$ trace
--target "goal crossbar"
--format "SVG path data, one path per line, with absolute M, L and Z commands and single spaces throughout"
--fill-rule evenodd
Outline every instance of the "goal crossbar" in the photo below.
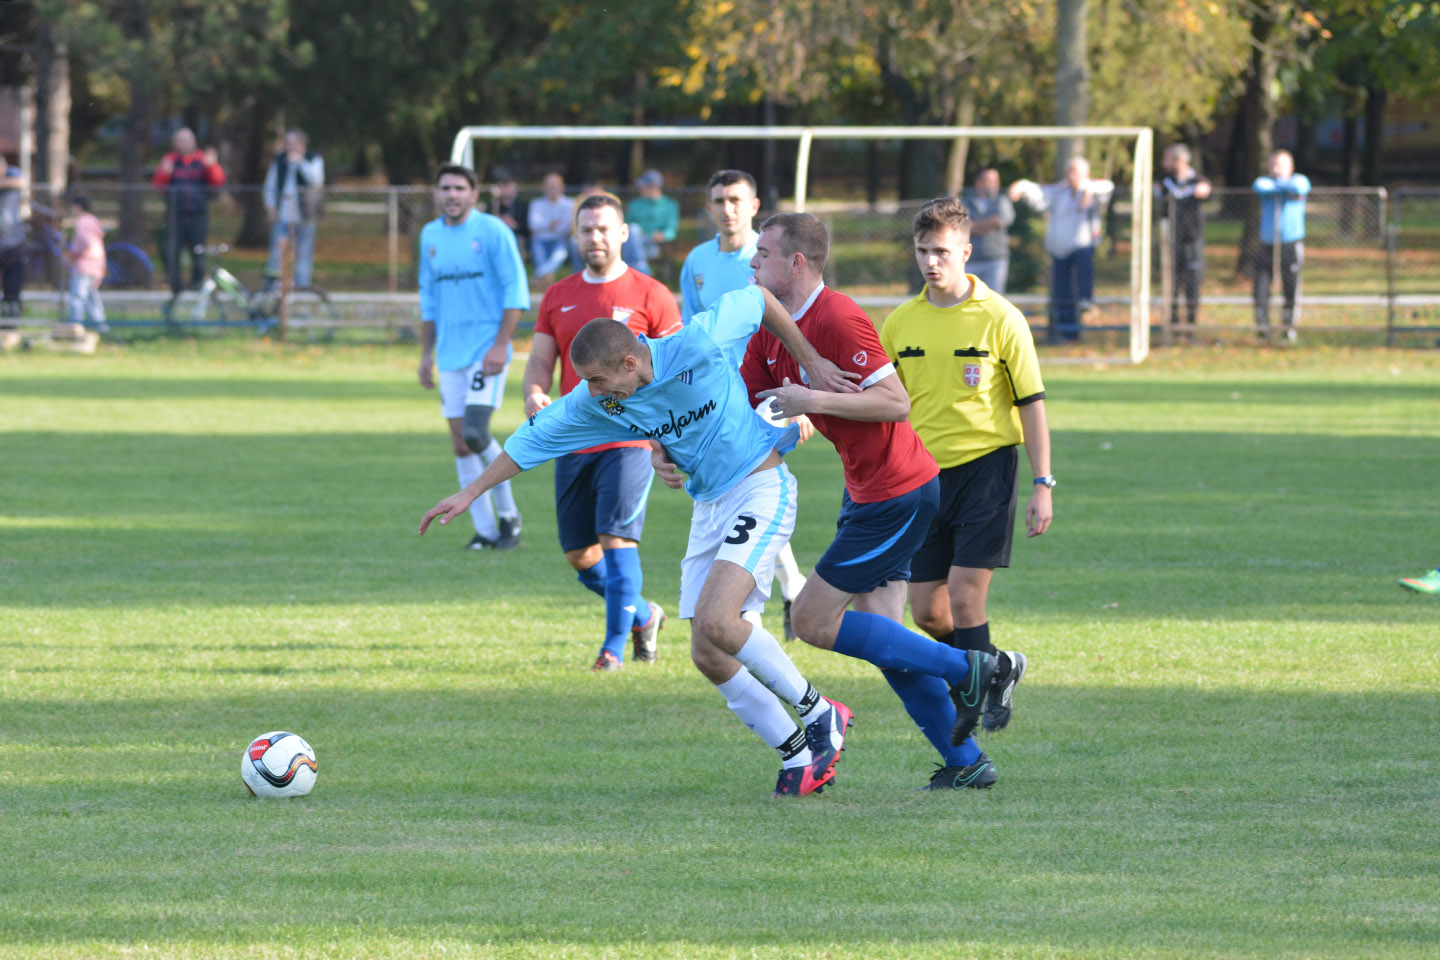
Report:
M 876 140 L 1043 139 L 1111 137 L 1134 140 L 1133 173 L 1131 188 L 1130 361 L 1139 363 L 1148 355 L 1150 326 L 1149 309 L 1153 163 L 1153 130 L 1149 127 L 1117 126 L 1007 126 L 985 127 L 934 126 L 761 126 L 732 125 L 708 126 L 511 126 L 477 125 L 462 127 L 454 137 L 450 160 L 474 168 L 474 144 L 478 140 L 747 140 L 795 141 L 798 145 L 795 173 L 794 210 L 802 213 L 806 207 L 811 146 L 815 140 Z

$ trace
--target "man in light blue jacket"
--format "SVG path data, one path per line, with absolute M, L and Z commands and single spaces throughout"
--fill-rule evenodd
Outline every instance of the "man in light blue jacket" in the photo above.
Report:
M 1293 156 L 1287 150 L 1276 150 L 1270 158 L 1270 175 L 1257 178 L 1251 187 L 1260 199 L 1259 242 L 1252 267 L 1256 323 L 1265 339 L 1270 335 L 1269 305 L 1273 272 L 1277 258 L 1275 246 L 1278 220 L 1279 243 L 1278 262 L 1284 298 L 1283 321 L 1288 339 L 1295 339 L 1295 311 L 1304 256 L 1305 202 L 1312 185 L 1306 176 L 1295 172 Z

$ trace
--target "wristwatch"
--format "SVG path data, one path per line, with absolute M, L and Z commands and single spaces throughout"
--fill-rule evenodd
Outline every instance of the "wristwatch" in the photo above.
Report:
M 1057 481 L 1053 475 L 1047 475 L 1036 477 L 1033 482 L 1034 485 L 1042 485 L 1048 488 L 1052 489 L 1057 485 Z

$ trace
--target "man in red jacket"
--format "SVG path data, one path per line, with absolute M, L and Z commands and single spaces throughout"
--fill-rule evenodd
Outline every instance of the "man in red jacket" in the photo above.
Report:
M 180 265 L 180 252 L 188 251 L 191 258 L 193 287 L 203 283 L 205 270 L 204 254 L 195 248 L 206 245 L 208 229 L 208 206 L 213 190 L 226 182 L 214 148 L 198 149 L 194 131 L 182 127 L 175 132 L 172 141 L 174 149 L 163 158 L 153 177 L 153 184 L 167 195 L 166 237 L 164 255 L 172 293 L 178 295 L 182 287 Z

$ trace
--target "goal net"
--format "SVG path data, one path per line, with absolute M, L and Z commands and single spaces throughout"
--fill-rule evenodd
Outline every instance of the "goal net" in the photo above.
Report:
M 1106 214 L 1092 315 L 1085 320 L 1087 335 L 1118 332 L 1120 336 L 1093 336 L 1089 343 L 1103 346 L 1077 359 L 1144 360 L 1150 348 L 1150 316 L 1153 132 L 1149 127 L 671 126 L 466 126 L 456 133 L 450 160 L 476 168 L 477 150 L 484 163 L 501 163 L 518 141 L 584 142 L 719 141 L 776 142 L 793 161 L 788 198 L 779 198 L 779 209 L 815 213 L 829 222 L 833 248 L 825 279 L 878 313 L 911 297 L 910 217 L 928 197 L 879 199 L 871 189 L 869 197 L 857 197 L 855 168 L 905 141 L 986 142 L 1009 149 L 1028 143 L 1065 140 L 1121 146 L 1118 167 L 1127 168 L 1129 187 L 1118 184 Z M 1006 289 L 1006 295 L 1038 326 L 1047 326 L 1048 271 L 1043 263 Z M 693 184 L 691 209 L 703 220 L 703 184 Z M 1044 230 L 1037 218 L 1027 250 L 1032 261 Z M 1028 178 L 1045 182 L 1053 178 L 1036 168 Z M 1097 178 L 1109 172 L 1090 156 Z M 830 176 L 837 169 L 850 170 L 851 176 Z M 671 180 L 669 193 L 685 187 Z

